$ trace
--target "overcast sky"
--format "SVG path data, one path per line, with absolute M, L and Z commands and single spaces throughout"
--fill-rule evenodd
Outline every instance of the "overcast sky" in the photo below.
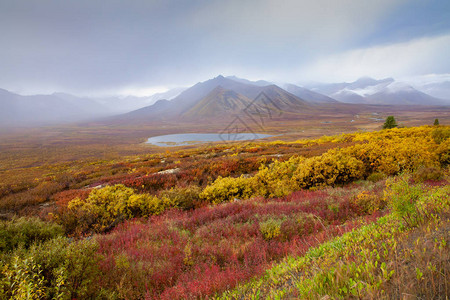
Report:
M 23 94 L 48 93 L 59 91 L 82 95 L 94 95 L 123 93 L 148 94 L 176 86 L 187 86 L 221 74 L 247 78 L 298 83 L 313 81 L 333 82 L 354 80 L 365 75 L 377 78 L 390 77 L 399 78 L 450 73 L 450 0 L 444 0 L 296 0 L 207 0 L 203 1 L 157 0 L 0 0 L 0 87 Z

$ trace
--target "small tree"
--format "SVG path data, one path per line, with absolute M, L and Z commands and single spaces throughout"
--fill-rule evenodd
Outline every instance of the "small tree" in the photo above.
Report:
M 439 120 L 436 118 L 434 121 L 434 126 L 438 126 L 439 124 Z
M 388 116 L 386 119 L 386 120 L 383 126 L 383 129 L 389 129 L 394 128 L 398 126 L 394 117 L 395 116 Z

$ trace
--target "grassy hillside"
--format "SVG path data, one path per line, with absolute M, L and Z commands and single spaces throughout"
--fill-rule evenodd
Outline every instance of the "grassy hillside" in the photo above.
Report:
M 450 193 L 448 182 L 437 185 L 411 184 L 409 175 L 388 180 L 385 196 L 390 212 L 373 223 L 362 226 L 311 249 L 303 255 L 295 257 L 291 256 L 266 271 L 263 276 L 219 297 L 223 299 L 278 299 L 283 298 L 320 299 L 324 297 L 336 299 L 361 298 L 366 299 L 395 299 L 399 298 L 446 299 L 450 294 L 449 275 L 450 277 L 448 243 L 449 239 Z
M 61 299 L 85 298 L 114 299 L 174 299 L 218 297 L 227 299 L 302 298 L 401 298 L 409 296 L 444 299 L 449 296 L 448 277 L 448 228 L 450 213 L 449 196 L 450 126 L 424 126 L 325 137 L 313 140 L 239 143 L 207 146 L 173 152 L 157 153 L 96 162 L 88 161 L 70 168 L 64 165 L 55 166 L 45 177 L 0 185 L 0 209 L 5 220 L 0 222 L 0 298 Z M 41 218 L 20 217 L 38 212 Z

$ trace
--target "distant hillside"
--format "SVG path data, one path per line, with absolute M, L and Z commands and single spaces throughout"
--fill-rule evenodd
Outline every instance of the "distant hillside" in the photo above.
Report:
M 137 97 L 133 96 L 121 97 L 106 97 L 98 98 L 80 97 L 64 93 L 54 93 L 50 95 L 40 95 L 24 96 L 13 93 L 0 88 L 0 127 L 6 127 L 57 124 L 88 121 L 110 117 L 114 115 L 121 114 L 154 104 L 157 101 L 166 97 L 170 99 L 180 94 L 185 88 L 176 88 L 163 93 L 156 94 L 146 97 Z M 154 109 L 156 112 L 161 111 L 159 103 Z
M 149 96 L 145 96 L 139 97 L 135 96 L 117 97 L 112 97 L 94 98 L 95 101 L 114 111 L 114 114 L 121 114 L 136 110 L 153 104 L 162 99 L 170 100 L 174 98 L 180 94 L 186 88 L 175 88 L 163 93 L 157 93 L 153 95 Z
M 440 82 L 417 83 L 412 84 L 414 88 L 415 88 L 427 94 L 440 99 L 444 99 L 447 100 L 447 103 L 450 103 L 450 81 L 444 81 Z
M 83 121 L 105 116 L 112 113 L 107 108 L 92 100 L 73 96 L 65 94 L 39 95 L 29 96 L 23 96 L 0 89 L 0 126 L 6 127 L 15 126 L 41 125 Z

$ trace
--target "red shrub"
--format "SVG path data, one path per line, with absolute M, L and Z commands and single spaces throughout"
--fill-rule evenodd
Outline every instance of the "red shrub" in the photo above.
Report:
M 78 189 L 76 190 L 68 190 L 60 192 L 54 195 L 53 197 L 56 202 L 56 203 L 59 208 L 63 207 L 67 207 L 67 204 L 72 200 L 76 198 L 85 199 L 87 198 L 91 190 L 92 189 Z
M 130 221 L 118 226 L 112 233 L 99 238 L 101 255 L 105 256 L 100 266 L 105 275 L 100 284 L 106 288 L 115 288 L 118 281 L 122 283 L 119 288 L 122 298 L 172 299 L 203 298 L 232 287 L 262 273 L 270 265 L 288 255 L 302 255 L 311 247 L 350 230 L 362 223 L 352 222 L 343 223 L 356 217 L 357 213 L 351 206 L 348 197 L 335 198 L 323 191 L 301 191 L 284 198 L 270 199 L 261 198 L 222 205 L 198 208 L 192 211 L 184 211 L 172 210 L 160 216 L 152 217 L 146 224 Z M 271 219 L 275 220 L 273 224 L 280 224 L 280 234 L 270 239 L 265 239 L 259 225 Z M 379 214 L 367 221 L 373 221 Z

